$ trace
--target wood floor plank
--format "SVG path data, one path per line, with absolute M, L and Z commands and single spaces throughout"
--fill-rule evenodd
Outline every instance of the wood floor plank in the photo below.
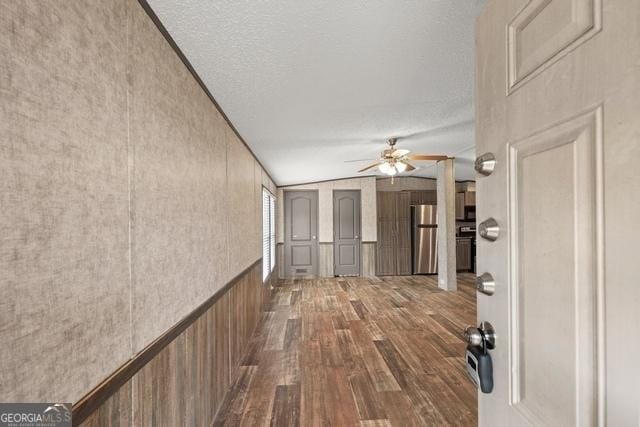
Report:
M 376 391 L 367 372 L 361 372 L 351 376 L 349 379 L 351 388 L 358 411 L 361 420 L 386 420 L 387 416 L 382 403 L 380 400 L 380 394 L 376 392 Z
M 351 389 L 345 369 L 342 367 L 326 367 L 326 374 L 324 386 L 325 399 L 327 407 L 327 414 L 330 425 L 341 426 L 351 426 L 359 424 L 359 417 L 356 404 Z
M 301 319 L 295 318 L 291 319 L 291 318 L 286 321 L 286 329 L 285 331 L 283 348 L 286 350 L 291 350 L 293 346 L 297 343 L 301 335 L 301 326 L 302 322 Z
M 362 321 L 352 321 L 350 329 L 353 335 L 354 341 L 359 348 L 365 363 L 365 368 L 371 377 L 377 391 L 382 391 L 401 390 L 400 386 L 396 381 L 388 367 L 377 350 L 371 337 Z
M 358 315 L 359 319 L 363 320 L 367 317 L 368 311 L 364 304 L 359 300 L 352 300 L 351 303 L 357 315 Z
M 416 408 L 409 398 L 406 392 L 386 392 L 380 393 L 381 401 L 383 404 L 391 426 L 414 427 L 424 426 L 424 423 L 422 419 L 415 410 Z
M 246 407 L 247 395 L 250 390 L 250 385 L 258 367 L 252 366 L 240 366 L 238 375 L 219 411 L 213 426 L 217 426 L 238 425 L 244 413 Z
M 372 426 L 477 425 L 477 391 L 466 375 L 463 355 L 465 346 L 461 332 L 463 327 L 476 321 L 474 275 L 462 273 L 459 277 L 458 291 L 446 292 L 438 288 L 434 276 L 410 276 L 374 278 L 335 278 L 280 280 L 271 294 L 271 301 L 265 305 L 267 312 L 254 320 L 260 324 L 252 337 L 248 339 L 237 377 L 215 420 L 215 425 L 334 426 Z
M 300 425 L 300 387 L 299 383 L 294 385 L 280 385 L 276 386 L 270 426 L 282 427 L 296 427 Z

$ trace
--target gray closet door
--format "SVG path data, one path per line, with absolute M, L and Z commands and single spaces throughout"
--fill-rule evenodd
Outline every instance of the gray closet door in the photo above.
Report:
M 316 276 L 318 272 L 318 195 L 317 191 L 284 191 L 285 213 L 285 273 L 288 277 L 297 276 Z
M 360 190 L 336 190 L 333 197 L 334 217 L 334 273 L 336 276 L 341 275 L 360 275 L 360 219 L 361 212 L 360 205 Z

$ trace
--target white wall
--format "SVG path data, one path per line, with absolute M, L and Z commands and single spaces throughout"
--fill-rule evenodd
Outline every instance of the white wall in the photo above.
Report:
M 435 179 L 414 177 L 396 177 L 391 184 L 391 178 L 377 178 L 376 183 L 377 191 L 399 191 L 436 190 L 437 186 L 437 182 Z

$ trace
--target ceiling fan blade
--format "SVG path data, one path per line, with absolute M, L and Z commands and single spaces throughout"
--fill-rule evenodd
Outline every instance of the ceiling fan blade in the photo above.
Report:
M 361 159 L 345 160 L 344 163 L 360 162 L 365 161 L 374 161 L 377 159 L 373 158 L 368 158 L 366 159 Z
M 406 162 L 403 163 L 405 163 L 407 167 L 406 167 L 405 171 L 411 171 L 417 169 L 416 167 Z
M 379 162 L 377 162 L 364 168 L 358 171 L 360 173 L 378 166 L 379 164 Z
M 401 157 L 406 155 L 410 153 L 410 150 L 404 149 L 397 149 L 391 153 L 391 156 L 395 158 Z
M 416 160 L 435 161 L 445 160 L 449 159 L 449 157 L 445 155 L 433 155 L 418 154 L 414 154 L 407 157 L 410 160 Z

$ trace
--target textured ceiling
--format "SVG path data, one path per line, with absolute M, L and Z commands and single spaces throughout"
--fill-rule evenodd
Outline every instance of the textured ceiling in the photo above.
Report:
M 327 0 L 322 1 L 280 0 L 269 1 L 243 0 L 149 0 L 150 5 L 239 132 L 279 185 L 355 176 L 355 171 L 371 162 L 344 163 L 351 159 L 374 159 L 385 146 L 385 138 L 409 136 L 397 145 L 417 152 L 456 155 L 456 179 L 473 179 L 472 164 L 474 140 L 473 122 L 474 24 L 482 0 L 375 0 L 363 1 Z M 434 177 L 435 169 L 431 163 L 419 162 L 420 169 L 411 175 Z

